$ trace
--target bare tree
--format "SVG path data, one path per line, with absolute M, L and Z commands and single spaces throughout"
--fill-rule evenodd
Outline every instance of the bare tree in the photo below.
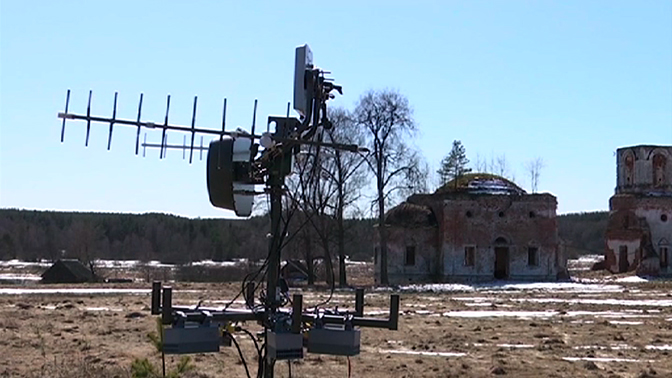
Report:
M 388 90 L 378 91 L 371 90 L 364 94 L 359 100 L 354 113 L 355 122 L 366 131 L 367 144 L 370 150 L 370 158 L 366 160 L 368 166 L 375 177 L 375 202 L 377 209 L 379 239 L 380 243 L 380 283 L 386 286 L 389 282 L 387 271 L 387 231 L 384 223 L 386 205 L 398 194 L 410 191 L 417 190 L 418 184 L 417 180 L 422 177 L 419 154 L 407 145 L 408 138 L 415 134 L 416 128 L 412 115 L 412 110 L 406 97 L 395 91 Z
M 474 164 L 474 170 L 477 172 L 481 173 L 488 172 L 488 164 L 486 159 L 481 157 L 479 153 L 476 156 L 476 160 Z
M 311 201 L 308 197 L 315 178 L 309 176 L 312 172 L 310 168 L 312 164 L 312 156 L 309 155 L 309 148 L 302 148 L 302 151 L 294 158 L 293 170 L 294 174 L 290 176 L 285 180 L 286 192 L 287 196 L 283 196 L 283 217 L 284 223 L 283 228 L 285 228 L 289 234 L 287 240 L 283 242 L 284 246 L 291 245 L 293 250 L 297 252 L 294 257 L 302 257 L 306 263 L 308 284 L 313 285 L 315 281 L 314 268 L 315 255 L 314 250 L 314 236 L 315 232 L 314 228 L 308 225 L 315 213 L 310 209 Z
M 347 285 L 345 254 L 345 229 L 344 220 L 345 210 L 361 198 L 361 190 L 366 184 L 366 171 L 362 169 L 363 157 L 358 154 L 337 149 L 332 152 L 331 164 L 325 164 L 324 168 L 325 172 L 334 183 L 336 187 L 336 194 L 333 206 L 336 225 L 336 236 L 339 265 L 339 286 L 343 287 Z M 356 126 L 351 115 L 345 109 L 334 108 L 330 110 L 329 118 L 334 126 L 326 132 L 330 142 L 340 144 L 351 144 L 360 145 L 364 143 L 364 135 L 361 129 Z
M 495 158 L 493 166 L 491 168 L 493 172 L 494 173 L 498 175 L 503 177 L 508 178 L 509 174 L 509 168 L 507 160 L 505 154 L 501 154 Z
M 331 256 L 331 247 L 333 236 L 333 219 L 329 213 L 332 207 L 332 203 L 337 191 L 333 176 L 329 168 L 333 166 L 331 151 L 327 151 L 319 145 L 307 145 L 302 148 L 294 162 L 294 170 L 297 174 L 293 176 L 286 182 L 287 192 L 287 222 L 293 218 L 292 232 L 302 240 L 296 244 L 303 252 L 308 272 L 308 284 L 314 284 L 314 261 L 320 257 L 313 253 L 313 247 L 316 242 L 323 250 L 322 257 L 327 275 L 327 281 L 333 282 L 333 266 Z
M 540 174 L 541 169 L 545 166 L 543 159 L 538 157 L 534 159 L 529 161 L 525 165 L 525 169 L 530 179 L 532 193 L 536 193 L 538 191 L 538 187 Z
M 100 244 L 103 238 L 103 233 L 101 229 L 91 221 L 74 221 L 69 230 L 70 248 L 67 253 L 72 257 L 78 258 L 83 263 L 89 266 L 89 268 L 94 276 L 96 276 L 95 267 L 95 259 L 98 257 L 99 253 Z

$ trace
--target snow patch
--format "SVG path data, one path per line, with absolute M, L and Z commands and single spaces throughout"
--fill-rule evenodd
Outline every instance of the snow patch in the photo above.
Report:
M 38 262 L 27 262 L 16 259 L 0 261 L 0 267 L 48 267 L 52 265 L 52 262 L 45 260 L 41 260 Z
M 100 311 L 107 311 L 120 312 L 124 310 L 120 308 L 119 308 L 97 307 L 88 307 L 84 309 L 87 311 L 93 311 L 91 312 Z
M 472 286 L 461 284 L 452 284 L 446 283 L 444 284 L 417 284 L 405 286 L 401 286 L 400 289 L 402 291 L 419 292 L 434 292 L 436 293 L 445 292 L 474 291 L 474 289 Z
M 600 262 L 604 260 L 604 255 L 585 255 L 580 257 L 576 259 L 567 259 L 567 266 L 568 270 L 575 271 L 584 271 L 591 270 L 592 266 L 596 263 Z
M 552 298 L 518 298 L 516 299 L 511 299 L 512 301 L 519 302 L 548 303 L 558 303 L 581 304 L 616 306 L 640 306 L 663 307 L 668 307 L 672 306 L 672 300 L 638 300 L 616 299 L 592 299 L 588 298 L 574 299 Z
M 223 267 L 229 267 L 241 265 L 249 263 L 249 260 L 245 258 L 239 258 L 227 261 L 222 261 L 204 260 L 190 263 L 190 265 L 195 266 L 200 266 Z
M 629 276 L 625 277 L 621 277 L 614 280 L 615 282 L 628 283 L 636 283 L 649 282 L 649 280 L 648 279 L 637 276 Z
M 514 317 L 523 319 L 542 318 L 548 318 L 560 315 L 569 317 L 590 316 L 605 318 L 641 318 L 652 317 L 652 315 L 636 314 L 622 312 L 602 311 L 577 311 L 561 312 L 552 310 L 542 311 L 485 311 L 450 311 L 442 313 L 442 316 L 448 317 L 469 318 L 507 317 Z
M 2 273 L 4 274 L 0 274 L 0 281 L 39 281 L 41 280 L 41 276 L 37 275 L 21 274 L 9 273 Z
M 575 346 L 571 349 L 580 350 L 592 349 L 597 350 L 635 350 L 638 348 L 627 344 L 617 344 L 615 345 L 606 346 L 592 345 Z
M 378 349 L 378 353 L 399 354 L 415 355 L 426 356 L 453 357 L 458 357 L 465 356 L 467 353 L 455 352 L 437 352 L 423 351 L 401 350 L 394 350 Z
M 441 314 L 446 317 L 471 318 L 501 317 L 514 317 L 526 319 L 531 318 L 548 318 L 558 314 L 558 311 L 449 311 Z
M 646 344 L 645 349 L 650 350 L 672 350 L 672 345 L 647 345 Z
M 346 265 L 363 265 L 361 266 L 368 265 L 374 265 L 370 262 L 364 261 L 358 261 L 350 260 L 350 259 L 346 257 L 345 261 Z
M 447 292 L 471 292 L 475 291 L 485 293 L 491 292 L 495 293 L 503 291 L 531 291 L 554 292 L 571 292 L 576 293 L 591 292 L 620 292 L 624 290 L 622 286 L 613 284 L 573 282 L 521 282 L 495 281 L 487 283 L 469 284 L 446 283 L 442 284 L 418 284 L 403 286 L 399 288 L 401 291 L 414 292 L 432 292 L 436 293 Z
M 639 362 L 642 360 L 636 359 L 619 358 L 601 357 L 564 357 L 561 359 L 572 362 L 581 361 L 604 362 Z M 648 362 L 653 362 L 652 360 Z
M 536 346 L 529 344 L 497 344 L 497 347 L 505 348 L 522 349 L 530 348 L 534 348 Z
M 97 295 L 114 294 L 149 294 L 152 289 L 126 289 L 104 288 L 41 288 L 37 289 L 29 288 L 0 288 L 0 295 L 22 295 L 45 294 L 49 295 L 60 294 L 88 295 L 99 294 Z M 194 289 L 190 292 L 196 292 Z

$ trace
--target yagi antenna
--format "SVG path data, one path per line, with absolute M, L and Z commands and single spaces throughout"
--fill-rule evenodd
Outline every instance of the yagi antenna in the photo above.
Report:
M 90 132 L 90 114 L 92 95 L 92 90 L 90 90 L 89 93 L 87 109 L 87 128 L 86 135 L 85 146 L 88 147 L 88 144 Z
M 192 159 L 194 143 L 195 131 L 195 122 L 197 107 L 197 96 L 194 97 L 193 110 L 191 126 L 191 145 L 189 161 L 190 165 L 192 163 Z
M 138 153 L 138 148 L 139 138 L 141 126 L 142 126 L 140 122 L 141 118 L 141 114 L 143 98 L 143 94 L 141 92 L 139 102 L 137 119 L 136 126 L 137 124 L 136 144 L 135 154 L 137 155 Z
M 114 98 L 113 113 L 112 118 L 110 121 L 109 132 L 108 139 L 107 150 L 110 150 L 111 145 L 111 141 L 113 129 L 113 125 L 116 117 L 117 101 L 118 96 L 118 92 L 115 92 Z
M 68 114 L 68 109 L 70 97 L 70 89 L 67 90 L 65 109 L 65 114 Z M 61 134 L 61 143 L 63 143 L 64 139 L 65 126 L 66 122 L 66 117 L 63 117 L 62 127 Z
M 178 149 L 183 151 L 183 159 L 186 159 L 186 150 L 191 149 L 187 145 L 186 139 L 187 137 L 185 134 L 183 137 L 183 145 L 172 145 L 168 143 L 168 135 L 166 134 L 161 144 L 146 143 L 146 132 L 145 134 L 145 141 L 141 145 L 143 148 L 143 158 L 144 156 L 144 148 L 161 148 L 160 155 L 160 159 L 165 159 L 168 149 Z M 203 151 L 208 150 L 208 147 L 203 147 L 204 139 L 202 135 L 200 138 L 200 146 L 192 148 L 199 151 L 199 160 L 203 160 Z
M 160 147 L 159 159 L 163 159 L 165 158 L 166 146 L 166 142 L 167 136 L 164 134 L 162 134 L 162 137 Z
M 166 157 L 165 156 L 165 151 L 164 147 L 166 138 L 166 128 L 168 125 L 169 110 L 170 104 L 170 95 L 167 95 L 167 102 L 165 118 L 164 125 L 162 133 L 162 138 L 160 154 L 160 158 Z
M 85 146 L 89 145 L 91 123 L 105 123 L 109 125 L 107 149 L 111 149 L 112 134 L 116 125 L 132 126 L 136 128 L 135 154 L 138 155 L 140 146 L 144 148 L 160 148 L 159 158 L 166 158 L 166 149 L 183 149 L 183 159 L 186 159 L 186 148 L 190 151 L 189 158 L 190 164 L 193 160 L 193 150 L 199 150 L 199 158 L 202 160 L 202 151 L 206 149 L 204 140 L 200 146 L 194 146 L 196 133 L 200 135 L 202 140 L 204 135 L 218 136 L 221 143 L 225 135 L 234 138 L 246 138 L 254 141 L 262 136 L 254 134 L 256 118 L 257 99 L 255 103 L 252 125 L 253 133 L 230 132 L 226 131 L 227 98 L 224 98 L 221 130 L 199 128 L 196 123 L 197 103 L 197 96 L 194 97 L 192 116 L 190 126 L 170 125 L 169 116 L 171 100 L 171 95 L 167 95 L 165 116 L 162 124 L 142 120 L 142 108 L 145 94 L 140 93 L 137 116 L 135 120 L 117 118 L 117 109 L 119 101 L 119 95 L 116 91 L 114 95 L 113 109 L 111 118 L 95 116 L 91 115 L 92 91 L 90 89 L 87 104 L 87 110 L 85 115 L 69 113 L 69 104 L 72 90 L 68 89 L 66 94 L 65 111 L 58 113 L 58 117 L 62 119 L 61 142 L 64 142 L 66 124 L 67 120 L 84 120 L 86 124 L 86 133 Z M 191 144 L 187 145 L 185 134 L 183 146 L 168 146 L 168 131 L 184 132 L 191 134 Z M 140 142 L 140 133 L 142 128 L 151 129 L 162 128 L 161 139 L 159 143 L 149 143 L 144 139 Z

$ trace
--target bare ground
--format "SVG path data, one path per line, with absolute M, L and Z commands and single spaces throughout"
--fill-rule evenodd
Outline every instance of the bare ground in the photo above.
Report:
M 491 377 L 496 375 L 514 377 L 672 377 L 672 282 L 657 281 L 646 283 L 618 283 L 606 290 L 505 290 L 496 288 L 465 292 L 401 292 L 401 314 L 399 331 L 362 329 L 362 354 L 350 359 L 352 377 Z M 157 363 L 159 358 L 145 335 L 155 329 L 155 320 L 149 313 L 149 293 L 136 294 L 93 295 L 51 294 L 0 295 L 0 377 L 127 377 L 132 359 L 148 357 Z M 235 348 L 222 348 L 221 353 L 194 355 L 195 377 L 244 377 L 245 373 Z M 238 292 L 240 284 L 179 284 L 174 284 L 176 304 L 195 304 L 202 299 L 206 305 L 220 305 Z M 292 362 L 292 377 L 348 376 L 348 358 L 308 354 L 303 360 Z M 386 311 L 390 292 L 375 291 L 367 294 L 365 311 Z M 253 375 L 256 371 L 256 356 L 251 340 L 241 333 L 238 338 Z M 329 306 L 353 307 L 355 294 L 351 291 L 338 291 Z M 328 289 L 303 290 L 305 301 L 316 303 L 329 295 Z M 277 377 L 288 377 L 287 362 L 278 362 L 275 369 Z M 114 287 L 149 289 L 150 284 L 127 284 Z M 261 330 L 257 324 L 249 323 L 243 325 L 253 332 Z M 29 288 L 54 288 L 60 286 L 34 285 Z M 176 358 L 169 357 L 168 366 L 173 366 Z M 112 287 L 108 285 L 89 285 L 88 287 Z M 591 273 L 588 278 L 605 278 Z

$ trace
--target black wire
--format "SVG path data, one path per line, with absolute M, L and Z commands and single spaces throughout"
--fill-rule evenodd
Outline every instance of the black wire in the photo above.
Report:
M 291 360 L 287 360 L 288 368 L 288 377 L 290 378 L 292 377 Z
M 333 264 L 331 262 L 331 258 L 330 253 L 328 249 L 326 249 L 325 252 L 327 258 L 329 259 L 331 268 L 330 271 L 332 279 L 331 280 L 331 284 L 329 297 L 324 301 L 314 306 L 315 311 L 316 310 L 320 307 L 325 305 L 329 303 L 333 297 L 333 296 L 335 289 L 335 277 Z M 326 271 L 326 266 L 325 269 Z
M 267 266 L 269 262 L 270 254 L 269 253 L 261 267 L 255 272 L 251 272 L 246 275 L 243 280 L 242 288 L 234 298 L 229 301 L 224 307 L 224 311 L 230 307 L 235 301 L 237 299 L 244 293 L 246 285 L 245 285 L 248 280 L 253 274 L 254 276 L 251 280 L 255 280 Z M 256 292 L 256 286 L 255 289 Z
M 254 289 L 252 293 L 252 298 L 247 298 L 245 294 L 243 296 L 246 298 L 245 303 L 248 308 L 253 309 L 251 305 L 254 301 L 255 293 L 259 288 L 268 268 L 269 263 L 269 259 L 267 258 L 262 266 L 258 272 L 251 280 L 251 281 L 255 282 Z M 246 289 L 248 282 L 244 280 L 241 287 L 241 290 L 246 291 Z
M 332 281 L 330 291 L 329 297 L 324 301 L 317 304 L 318 305 L 313 306 L 314 309 L 316 309 L 329 303 L 333 297 L 334 292 L 335 290 L 335 286 L 334 281 L 335 277 L 333 271 L 333 266 L 331 272 L 332 277 Z
M 230 335 L 230 338 L 234 344 L 239 354 L 241 360 L 245 369 L 247 377 L 250 378 L 251 378 L 247 364 L 245 359 L 240 348 L 238 343 L 233 336 L 234 335 Z
M 256 349 L 258 354 L 261 355 L 261 351 L 259 348 L 259 346 L 256 339 L 253 334 L 249 331 L 245 329 L 238 327 L 236 328 L 247 334 L 252 340 Z
M 325 305 L 330 302 L 333 296 L 335 289 L 335 277 L 333 265 L 331 262 L 331 255 L 327 247 L 324 251 L 326 255 L 325 257 L 329 259 L 331 268 L 330 271 L 331 277 L 330 294 L 326 301 L 320 303 L 313 307 L 316 309 L 321 306 Z M 307 220 L 313 227 L 313 229 L 319 234 L 320 238 L 324 238 L 324 235 L 320 232 L 319 228 L 312 219 L 316 212 L 308 212 Z M 296 204 L 297 202 L 300 206 L 300 202 L 290 192 L 289 195 Z M 307 222 L 303 222 L 302 227 L 304 227 Z M 304 207 L 304 212 L 307 212 Z
M 263 378 L 263 377 L 265 370 L 265 362 L 266 354 L 265 356 L 266 346 L 266 342 L 264 342 L 261 347 L 261 357 L 258 362 L 258 371 L 257 378 Z
M 309 223 L 309 219 L 307 217 L 303 222 L 303 223 L 298 226 L 296 231 L 285 240 L 283 239 L 283 243 L 281 247 L 281 248 L 285 248 L 294 238 L 295 236 L 299 234 L 299 230 L 300 231 Z M 290 197 L 294 197 L 292 196 L 290 195 Z M 312 215 L 307 215 L 310 216 Z
M 288 218 L 285 222 L 283 215 L 281 213 L 281 220 L 284 221 L 284 228 L 282 229 L 282 233 L 280 233 L 280 228 L 283 226 L 281 222 L 276 226 L 276 229 L 271 229 L 271 235 L 274 237 L 279 237 L 278 245 L 281 252 L 282 248 L 282 242 L 286 233 L 289 223 L 293 214 L 292 214 L 288 214 Z M 257 290 L 261 285 L 261 279 L 262 281 L 265 273 L 269 267 L 270 257 L 273 252 L 269 249 L 267 256 L 261 268 L 257 272 L 251 280 L 256 281 L 259 276 L 259 284 L 254 286 L 254 290 L 252 294 L 252 298 L 254 298 Z M 245 292 L 247 280 L 249 277 L 249 275 L 245 277 L 242 283 L 241 291 L 238 294 L 234 299 L 234 300 L 238 297 Z M 248 298 L 246 298 L 246 304 L 248 308 L 254 311 L 257 306 L 251 306 Z M 264 274 L 260 274 L 263 272 Z
M 261 373 L 263 372 L 263 368 L 261 363 L 263 360 L 262 354 L 262 349 L 259 348 L 259 345 L 256 339 L 252 333 L 246 329 L 245 329 L 241 327 L 236 327 L 236 331 L 241 331 L 248 335 L 254 343 L 255 349 L 257 352 L 258 360 L 258 364 L 257 377 L 261 377 Z M 263 348 L 265 344 L 261 346 Z
M 265 276 L 261 273 L 266 269 L 267 269 L 272 251 L 269 251 L 261 267 L 255 272 L 251 272 L 247 274 L 244 278 L 242 282 L 241 289 L 234 298 L 225 305 L 223 310 L 228 309 L 239 297 L 245 293 L 246 289 L 246 285 L 248 281 L 253 274 L 251 281 L 256 281 L 258 277 L 262 277 Z M 283 231 L 279 245 L 282 245 L 282 239 L 287 229 L 289 220 L 290 220 L 293 214 L 289 214 L 287 222 Z M 255 285 L 254 290 L 252 297 L 254 298 L 257 288 L 261 285 Z M 248 304 L 248 298 L 246 298 L 246 306 L 252 310 L 255 310 L 250 306 Z M 280 230 L 271 230 L 273 236 Z M 267 196 L 267 201 L 270 202 L 270 198 L 271 197 Z

